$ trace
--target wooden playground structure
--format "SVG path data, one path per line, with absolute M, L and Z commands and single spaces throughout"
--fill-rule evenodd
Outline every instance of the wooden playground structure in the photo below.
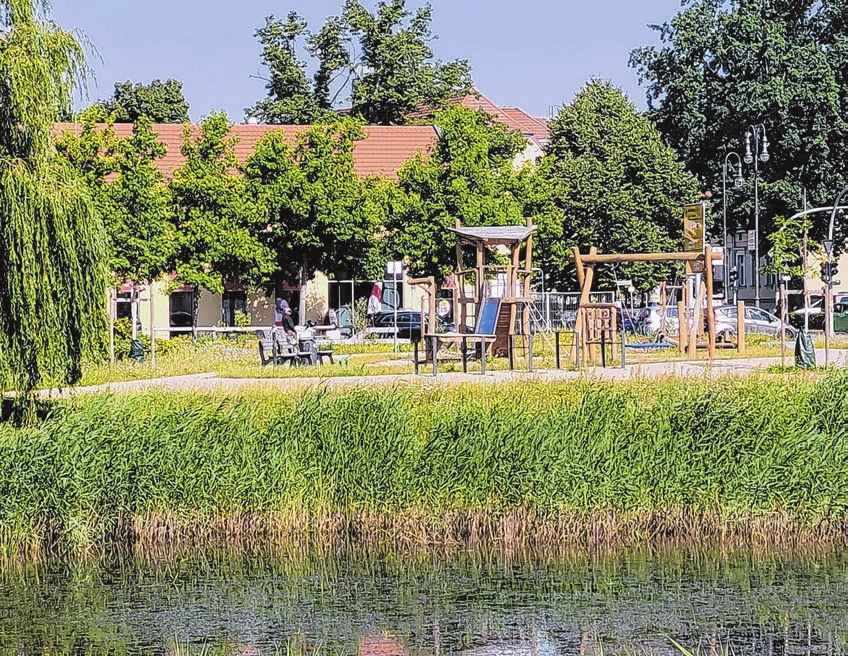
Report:
M 573 358 L 578 369 L 600 361 L 605 367 L 607 346 L 613 358 L 625 364 L 627 350 L 649 350 L 676 345 L 682 357 L 694 357 L 699 348 L 706 349 L 710 361 L 715 358 L 717 345 L 716 324 L 713 303 L 713 261 L 723 258 L 704 239 L 703 224 L 706 206 L 701 203 L 684 207 L 684 251 L 671 253 L 601 254 L 593 246 L 587 255 L 574 248 L 573 257 L 580 289 L 580 297 L 573 334 Z M 526 226 L 462 227 L 458 219 L 452 231 L 456 238 L 456 263 L 452 288 L 455 332 L 438 332 L 436 318 L 437 286 L 433 277 L 409 280 L 410 284 L 421 286 L 425 293 L 422 305 L 422 335 L 426 350 L 426 362 L 432 362 L 434 376 L 438 371 L 439 352 L 445 347 L 461 355 L 463 372 L 468 370 L 469 342 L 481 362 L 481 373 L 485 373 L 486 354 L 508 357 L 510 370 L 514 367 L 517 352 L 522 352 L 528 371 L 533 371 L 533 333 L 531 329 L 531 314 L 534 309 L 530 288 L 533 275 L 533 234 L 536 229 L 528 219 Z M 624 326 L 617 326 L 619 309 L 617 303 L 592 303 L 591 297 L 596 265 L 635 262 L 683 262 L 691 285 L 682 285 L 682 298 L 677 302 L 679 337 L 677 343 L 661 335 L 658 342 L 627 342 Z M 741 355 L 744 351 L 744 304 L 737 307 L 736 345 L 726 341 L 721 345 L 735 347 Z M 555 367 L 560 368 L 560 335 L 558 331 L 555 336 Z M 418 344 L 416 340 L 414 359 L 415 373 L 419 368 Z M 665 308 L 667 301 L 662 285 L 660 302 Z
M 462 359 L 463 371 L 467 372 L 469 342 L 481 361 L 481 373 L 485 373 L 485 354 L 508 357 L 512 370 L 518 350 L 523 354 L 528 369 L 532 371 L 533 336 L 530 327 L 530 287 L 533 274 L 532 258 L 534 226 L 529 222 L 523 226 L 461 227 L 459 220 L 451 230 L 456 238 L 456 265 L 454 269 L 453 309 L 456 333 L 436 332 L 436 296 L 438 289 L 433 277 L 409 280 L 410 284 L 419 286 L 424 290 L 426 310 L 422 308 L 422 337 L 425 342 L 428 362 L 432 362 L 434 375 L 438 373 L 439 351 L 445 346 L 457 348 Z M 414 362 L 417 374 L 419 362 L 416 343 Z M 473 255 L 473 265 L 466 265 L 466 255 Z
M 698 348 L 707 348 L 709 360 L 716 358 L 716 337 L 715 316 L 713 310 L 713 279 L 712 260 L 721 259 L 721 254 L 713 252 L 708 243 L 701 252 L 650 253 L 632 254 L 599 254 L 593 246 L 588 254 L 581 254 L 578 248 L 574 248 L 573 257 L 581 290 L 580 302 L 575 327 L 576 363 L 578 367 L 588 367 L 590 362 L 597 363 L 597 347 L 601 348 L 601 360 L 605 361 L 606 345 L 611 346 L 613 359 L 617 357 L 618 328 L 616 324 L 616 305 L 612 303 L 589 303 L 596 265 L 607 263 L 650 262 L 684 262 L 687 275 L 696 277 L 694 296 L 690 296 L 687 284 L 683 286 L 683 298 L 678 302 L 679 346 L 681 355 L 694 355 Z M 744 352 L 744 309 L 737 313 L 742 319 L 738 321 L 736 349 Z M 622 333 L 621 348 L 636 348 L 640 344 L 627 344 Z M 660 305 L 665 305 L 667 299 L 661 298 Z M 655 342 L 646 346 L 658 346 Z

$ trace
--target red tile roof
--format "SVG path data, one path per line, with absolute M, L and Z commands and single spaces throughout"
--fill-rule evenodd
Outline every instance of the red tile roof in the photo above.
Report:
M 458 104 L 473 109 L 481 109 L 492 116 L 498 121 L 505 124 L 510 130 L 517 131 L 526 137 L 533 139 L 540 145 L 544 145 L 549 139 L 549 133 L 546 121 L 531 116 L 519 108 L 500 107 L 474 88 L 469 94 L 455 97 L 449 100 L 448 104 Z M 433 113 L 429 108 L 421 107 L 410 115 L 413 118 L 431 118 Z
M 438 136 L 433 126 L 364 126 L 365 139 L 356 142 L 354 149 L 354 166 L 360 177 L 380 176 L 392 179 L 397 179 L 397 172 L 405 162 L 411 159 L 419 152 L 425 155 L 431 153 L 438 141 Z M 232 125 L 231 136 L 239 137 L 234 151 L 242 164 L 253 151 L 257 141 L 270 132 L 281 131 L 293 142 L 297 135 L 307 130 L 311 126 L 279 125 Z M 183 125 L 153 124 L 153 129 L 167 148 L 167 155 L 158 162 L 161 169 L 167 177 L 185 161 L 181 153 Z M 58 135 L 70 131 L 79 134 L 83 128 L 80 124 L 61 123 L 54 126 Z M 114 124 L 114 130 L 118 136 L 129 136 L 132 132 L 133 124 Z M 193 125 L 191 129 L 194 137 L 199 133 L 199 126 Z
M 506 116 L 510 122 L 518 126 L 522 134 L 528 134 L 532 136 L 543 143 L 548 141 L 550 137 L 547 122 L 543 119 L 536 118 L 531 116 L 522 109 L 514 107 L 504 107 L 500 109 L 505 117 Z

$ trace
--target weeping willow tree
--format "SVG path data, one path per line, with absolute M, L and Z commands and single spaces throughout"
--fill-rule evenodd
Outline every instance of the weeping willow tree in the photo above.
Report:
M 77 35 L 62 30 L 50 20 L 48 0 L 0 0 L 0 386 L 4 389 L 31 390 L 43 384 L 69 385 L 81 377 L 81 362 L 102 353 L 107 324 L 105 301 L 106 278 L 105 237 L 100 219 L 82 181 L 56 156 L 52 141 L 52 127 L 62 112 L 68 111 L 73 90 L 85 82 L 87 72 L 84 47 Z

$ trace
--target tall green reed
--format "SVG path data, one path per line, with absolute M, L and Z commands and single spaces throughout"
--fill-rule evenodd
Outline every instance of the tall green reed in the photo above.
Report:
M 417 511 L 434 514 L 473 509 L 496 513 L 522 507 L 542 516 L 560 513 L 648 513 L 675 508 L 698 512 L 765 514 L 779 509 L 804 522 L 842 521 L 848 508 L 847 374 L 834 372 L 815 381 L 751 379 L 634 381 L 629 384 L 589 381 L 439 388 L 351 389 L 337 392 L 311 391 L 290 395 L 267 391 L 236 395 L 156 392 L 132 396 L 85 397 L 53 405 L 47 418 L 32 429 L 0 426 L 0 528 L 3 542 L 65 536 L 77 541 L 133 538 L 126 522 L 150 513 L 196 518 L 238 515 L 244 519 L 255 513 L 398 513 Z

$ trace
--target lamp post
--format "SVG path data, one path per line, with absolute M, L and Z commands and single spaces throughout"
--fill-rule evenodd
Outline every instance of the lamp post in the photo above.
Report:
M 735 152 L 730 151 L 724 159 L 723 172 L 723 243 L 724 288 L 724 302 L 728 304 L 728 298 L 729 266 L 727 236 L 727 194 L 726 185 L 729 161 L 732 155 L 736 158 L 737 172 L 734 183 L 737 188 L 743 186 L 745 181 L 742 172 L 742 162 L 740 156 Z
M 767 162 L 769 158 L 768 148 L 769 144 L 764 124 L 756 124 L 748 127 L 745 134 L 746 142 L 746 153 L 744 159 L 746 164 L 754 164 L 755 223 L 754 231 L 755 235 L 755 259 L 754 266 L 755 288 L 755 306 L 760 307 L 760 298 L 759 225 L 758 175 L 758 161 Z M 754 148 L 752 153 L 751 144 L 752 136 L 754 141 Z

